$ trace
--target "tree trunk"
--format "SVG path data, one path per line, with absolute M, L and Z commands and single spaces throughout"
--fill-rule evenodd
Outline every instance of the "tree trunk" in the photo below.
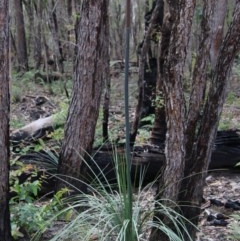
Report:
M 138 84 L 138 100 L 135 112 L 135 116 L 132 127 L 130 141 L 133 145 L 134 144 L 136 137 L 139 125 L 141 118 L 145 117 L 144 111 L 149 112 L 143 109 L 144 105 L 149 107 L 146 108 L 151 108 L 152 104 L 153 94 L 156 88 L 157 74 L 157 66 L 156 57 L 151 56 L 151 48 L 150 50 L 151 45 L 151 41 L 154 40 L 154 35 L 157 35 L 162 24 L 163 18 L 164 1 L 160 0 L 156 0 L 154 3 L 153 8 L 147 13 L 145 17 L 146 23 L 145 22 L 146 29 L 143 41 L 139 47 L 139 58 L 138 63 L 139 61 Z
M 180 191 L 181 194 L 179 200 L 184 202 L 184 206 L 181 207 L 184 216 L 192 221 L 196 225 L 197 225 L 203 191 L 205 177 L 211 159 L 212 151 L 212 144 L 215 138 L 218 124 L 226 96 L 226 91 L 228 82 L 228 78 L 231 71 L 233 62 L 235 57 L 240 51 L 240 37 L 238 33 L 238 30 L 240 26 L 240 2 L 238 1 L 235 8 L 233 19 L 225 38 L 222 42 L 220 50 L 214 70 L 214 75 L 210 85 L 208 97 L 204 108 L 199 130 L 196 140 L 195 147 L 190 155 L 186 156 L 185 178 L 182 184 Z M 196 233 L 196 229 L 194 229 L 192 225 L 188 225 L 188 230 L 192 238 L 194 238 Z M 187 204 L 188 208 L 185 208 Z
M 25 28 L 23 11 L 22 0 L 16 0 L 18 1 L 14 1 L 15 12 L 16 22 L 16 37 L 17 51 L 18 67 L 18 71 L 27 71 L 28 69 L 28 63 L 27 48 L 25 32 Z
M 54 43 L 53 49 L 54 48 L 53 54 L 54 68 L 55 71 L 59 71 L 62 73 L 64 72 L 64 68 L 63 61 L 64 57 L 63 56 L 63 52 L 61 40 L 59 36 L 59 31 L 57 15 L 56 8 L 56 4 L 54 0 L 51 0 L 50 7 L 51 5 L 51 10 L 49 16 L 49 24 L 53 39 Z
M 28 58 L 31 59 L 33 58 L 33 54 L 34 54 L 32 50 L 33 50 L 34 43 L 33 40 L 35 39 L 34 36 L 39 34 L 41 33 L 36 32 L 36 29 L 34 25 L 35 20 L 34 9 L 34 5 L 33 1 L 24 1 L 25 16 L 27 16 L 27 22 L 26 20 L 27 26 L 25 23 L 26 28 L 26 32 L 30 34 L 28 34 L 26 40 L 26 44 L 27 50 Z
M 167 129 L 166 120 L 165 107 L 165 103 L 163 93 L 163 68 L 165 61 L 167 55 L 169 50 L 169 45 L 172 25 L 171 20 L 169 13 L 166 13 L 161 31 L 161 40 L 159 49 L 158 66 L 158 72 L 156 88 L 155 110 L 155 117 L 153 126 L 151 134 L 150 142 L 155 145 L 157 145 L 163 147 L 165 146 L 165 142 Z
M 211 46 L 212 28 L 212 22 L 214 18 L 213 11 L 216 2 L 215 0 L 209 1 L 205 0 L 201 26 L 202 30 L 197 58 L 193 76 L 192 88 L 189 105 L 188 113 L 185 115 L 185 106 L 181 83 L 182 70 L 186 55 L 186 50 L 195 3 L 192 1 L 185 1 L 186 10 L 182 4 L 179 18 L 175 19 L 170 43 L 169 54 L 164 64 L 163 87 L 166 105 L 167 130 L 166 147 L 166 168 L 160 183 L 165 185 L 159 185 L 159 194 L 157 198 L 169 199 L 177 203 L 183 216 L 193 223 L 186 223 L 187 231 L 183 230 L 184 240 L 194 240 L 197 229 L 193 226 L 198 224 L 198 219 L 200 212 L 200 208 L 203 191 L 205 177 L 211 158 L 213 142 L 215 138 L 218 124 L 225 99 L 226 93 L 227 80 L 233 63 L 234 58 L 240 50 L 240 37 L 237 30 L 240 26 L 240 1 L 237 2 L 232 22 L 224 40 L 221 44 L 220 50 L 213 73 L 214 73 L 207 93 L 206 88 L 207 72 L 209 68 L 208 55 Z M 151 235 L 151 241 L 160 240 L 169 240 L 168 236 L 159 231 L 154 229 Z M 167 224 L 175 230 L 172 224 L 167 221 L 169 220 L 156 212 L 156 216 L 161 219 Z M 169 1 L 171 9 L 171 14 L 173 17 L 174 9 L 178 4 Z M 166 206 L 169 203 L 163 202 Z
M 169 8 L 171 17 L 171 21 L 173 21 L 171 32 L 171 36 L 169 44 L 169 48 L 163 68 L 163 74 L 162 78 L 165 103 L 167 129 L 165 155 L 166 153 L 166 166 L 164 172 L 159 181 L 160 184 L 158 190 L 158 198 L 165 200 L 170 200 L 173 202 L 177 203 L 181 181 L 183 177 L 185 162 L 185 135 L 184 137 L 185 129 L 185 113 L 186 113 L 182 79 L 188 44 L 195 7 L 195 1 L 189 0 L 178 2 L 173 1 L 169 1 Z M 167 235 L 159 230 L 152 229 L 151 237 L 151 241 L 155 241 L 159 240 L 164 241 L 170 240 Z M 167 217 L 162 217 L 162 215 L 156 212 L 156 218 L 163 219 L 166 225 L 172 227 L 172 225 Z M 168 205 L 168 201 L 164 201 L 164 205 Z
M 218 0 L 220 1 L 216 1 L 215 11 L 214 12 L 214 20 L 212 28 L 213 28 L 212 36 L 212 40 L 210 52 L 210 59 L 212 67 L 212 69 L 214 69 L 218 56 L 223 37 L 224 37 L 224 26 L 225 18 L 227 11 L 227 7 L 228 1 L 226 0 Z
M 38 69 L 39 69 L 43 60 L 42 55 L 42 23 L 43 13 L 42 15 L 43 10 L 43 6 L 42 0 L 37 0 L 35 4 L 36 18 L 36 28 L 35 33 L 39 33 L 34 36 L 34 52 L 35 68 Z
M 84 162 L 87 161 L 92 150 L 92 145 L 94 140 L 95 128 L 98 116 L 102 86 L 107 64 L 105 62 L 109 60 L 108 53 L 109 42 L 108 33 L 108 0 L 101 0 L 97 1 L 93 0 L 84 0 L 83 2 L 80 20 L 77 29 L 78 33 L 77 46 L 77 52 L 74 79 L 73 94 L 69 109 L 65 130 L 65 134 L 60 155 L 59 173 L 64 180 L 79 188 L 80 190 L 85 191 L 85 185 L 76 179 L 84 180 L 83 179 L 85 172 L 86 166 Z M 57 185 L 58 189 L 65 185 L 60 179 Z
M 9 17 L 8 0 L 1 0 L 0 3 L 0 59 L 1 59 L 0 66 L 0 87 L 1 91 L 0 100 L 0 109 L 1 107 L 0 116 L 0 178 L 0 236 L 2 241 L 12 241 L 11 232 L 10 222 L 9 203 L 9 126 L 10 106 L 9 83 L 9 21 Z

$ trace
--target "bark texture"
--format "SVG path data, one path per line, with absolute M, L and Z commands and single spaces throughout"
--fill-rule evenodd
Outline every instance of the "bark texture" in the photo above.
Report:
M 218 125 L 226 95 L 226 91 L 229 78 L 228 78 L 232 68 L 233 60 L 240 50 L 240 37 L 237 32 L 240 26 L 240 2 L 237 0 L 232 22 L 226 35 L 222 43 L 214 71 L 214 75 L 212 79 L 206 103 L 203 109 L 203 115 L 200 123 L 200 127 L 196 138 L 196 142 L 191 155 L 186 156 L 186 167 L 184 176 L 186 177 L 182 183 L 179 200 L 184 202 L 185 205 L 189 205 L 188 208 L 182 206 L 182 211 L 184 216 L 189 219 L 195 224 L 197 224 L 200 211 L 199 207 L 200 207 L 206 173 L 211 159 L 213 143 L 216 135 Z M 193 238 L 197 230 L 195 230 L 189 226 L 189 232 Z
M 187 49 L 191 31 L 192 21 L 195 9 L 196 2 L 191 0 L 187 0 L 185 1 L 168 1 L 169 5 L 170 21 L 170 39 L 168 49 L 165 56 L 163 54 L 164 60 L 162 75 L 163 90 L 165 101 L 165 111 L 166 115 L 167 131 L 165 145 L 166 165 L 163 174 L 160 179 L 159 183 L 157 199 L 170 200 L 177 204 L 181 182 L 184 176 L 185 158 L 185 122 L 186 110 L 183 89 L 183 74 L 184 66 L 187 54 Z M 153 229 L 151 235 L 150 240 L 153 241 L 161 240 L 162 241 L 169 240 L 169 236 L 157 229 Z M 157 212 L 155 215 L 155 220 L 162 220 L 169 227 L 174 229 L 173 225 L 168 218 Z M 163 205 L 168 205 L 168 201 L 163 201 Z
M 213 29 L 212 34 L 212 40 L 210 52 L 210 57 L 212 68 L 214 68 L 216 64 L 220 49 L 221 45 L 224 35 L 224 26 L 225 18 L 227 13 L 227 9 L 228 1 L 226 0 L 220 0 L 215 2 L 215 10 L 213 14 L 214 16 L 214 21 L 211 23 L 213 24 L 212 29 Z
M 28 70 L 28 63 L 27 48 L 25 32 L 25 28 L 23 10 L 23 5 L 22 0 L 16 0 L 18 1 L 14 1 L 15 7 L 16 27 L 16 39 L 17 51 L 18 67 L 18 71 L 27 70 Z
M 78 181 L 76 182 L 73 178 L 83 179 L 85 172 L 85 164 L 83 160 L 87 160 L 92 150 L 92 146 L 94 138 L 96 122 L 98 117 L 101 93 L 103 81 L 104 73 L 106 70 L 106 62 L 108 59 L 108 46 L 109 41 L 108 36 L 108 0 L 102 0 L 98 1 L 92 0 L 85 0 L 82 4 L 82 10 L 80 14 L 81 17 L 77 29 L 78 33 L 76 62 L 74 74 L 74 80 L 73 93 L 69 109 L 66 126 L 65 127 L 65 134 L 60 157 L 59 172 L 67 182 L 71 183 L 84 191 L 84 185 Z M 61 187 L 62 182 L 60 180 L 57 188 Z
M 8 21 L 9 17 L 8 8 L 8 0 L 1 0 L 0 3 L 0 60 L 0 88 L 1 92 L 0 97 L 0 236 L 2 241 L 12 241 L 10 224 L 9 201 L 9 117 L 10 107 L 9 84 L 9 28 Z
M 146 29 L 145 31 L 144 38 L 139 49 L 139 58 L 138 62 L 139 66 L 138 77 L 138 100 L 135 112 L 135 116 L 132 127 L 130 141 L 133 144 L 135 141 L 140 121 L 144 116 L 144 112 L 143 107 L 145 101 L 145 106 L 150 105 L 151 107 L 151 100 L 152 95 L 148 95 L 151 93 L 146 93 L 147 89 L 153 92 L 156 87 L 156 74 L 154 68 L 156 68 L 156 64 L 150 63 L 149 59 L 152 58 L 156 63 L 156 60 L 148 53 L 151 52 L 150 46 L 151 48 L 151 43 L 153 36 L 157 31 L 156 29 L 160 28 L 162 24 L 163 13 L 164 5 L 164 0 L 155 0 L 154 3 L 155 5 L 151 11 L 145 15 L 146 22 L 145 25 Z M 150 80 L 151 77 L 151 82 Z
M 240 2 L 237 1 L 232 21 L 224 39 L 220 44 L 219 51 L 215 66 L 210 81 L 210 86 L 206 89 L 209 66 L 212 64 L 209 60 L 209 54 L 211 45 L 214 40 L 212 33 L 215 19 L 214 14 L 217 0 L 203 1 L 204 5 L 201 26 L 201 31 L 200 42 L 193 75 L 191 95 L 190 96 L 189 105 L 185 105 L 182 86 L 183 80 L 183 65 L 186 58 L 186 53 L 195 3 L 196 2 L 195 1 L 169 1 L 171 17 L 174 17 L 173 22 L 168 53 L 163 66 L 163 88 L 166 106 L 167 133 L 166 142 L 166 167 L 162 178 L 160 181 L 158 198 L 168 199 L 172 200 L 178 204 L 182 215 L 197 226 L 205 178 L 210 163 L 214 141 L 217 131 L 218 124 L 225 99 L 229 73 L 230 73 L 234 59 L 240 50 L 240 37 L 237 30 L 240 26 Z M 186 222 L 187 234 L 183 229 L 183 234 L 184 240 L 195 240 L 196 230 L 192 224 Z M 169 237 L 159 231 L 153 230 L 151 237 L 151 241 L 160 240 L 169 240 Z M 167 224 L 175 230 L 172 224 L 168 222 L 168 218 L 164 217 L 157 213 L 157 218 L 161 219 Z

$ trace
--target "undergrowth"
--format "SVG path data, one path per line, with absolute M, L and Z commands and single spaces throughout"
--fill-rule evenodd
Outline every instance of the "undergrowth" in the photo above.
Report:
M 94 177 L 94 179 L 88 186 L 89 193 L 82 193 L 78 189 L 78 194 L 62 199 L 66 208 L 58 212 L 55 216 L 48 220 L 49 225 L 55 222 L 53 221 L 64 213 L 71 213 L 71 218 L 66 224 L 50 241 L 63 240 L 73 241 L 101 240 L 108 241 L 112 240 L 117 241 L 134 241 L 147 240 L 152 227 L 159 229 L 167 234 L 170 240 L 183 241 L 183 237 L 182 230 L 186 230 L 185 224 L 190 222 L 175 211 L 177 205 L 170 201 L 172 205 L 167 207 L 161 204 L 163 200 L 154 201 L 153 193 L 155 182 L 143 187 L 142 183 L 144 176 L 144 170 L 142 170 L 138 186 L 130 199 L 128 193 L 126 180 L 126 166 L 124 157 L 113 153 L 114 161 L 114 168 L 116 176 L 116 183 L 111 183 L 97 164 L 98 163 L 94 163 L 99 170 L 98 175 L 88 166 Z M 157 211 L 167 217 L 175 224 L 176 230 L 174 231 L 164 224 L 161 220 L 153 221 L 154 213 Z M 41 230 L 35 234 L 34 241 L 39 240 L 42 234 Z M 132 235 L 130 238 L 127 232 L 129 223 L 131 225 Z M 129 205 L 132 205 L 132 213 L 129 220 Z M 158 210 L 154 209 L 156 205 L 160 208 Z
M 24 164 L 16 159 L 11 161 L 12 170 L 10 172 L 10 190 L 11 198 L 9 203 L 10 207 L 11 219 L 11 226 L 13 239 L 16 240 L 23 237 L 31 239 L 35 233 L 40 231 L 40 229 L 42 233 L 49 225 L 47 221 L 53 216 L 54 216 L 63 208 L 62 197 L 69 190 L 65 189 L 61 190 L 55 194 L 51 200 L 46 199 L 46 200 L 39 199 L 39 192 L 41 191 L 42 185 L 46 180 L 44 175 L 39 176 L 39 170 L 35 168 L 33 164 Z M 69 213 L 62 212 L 61 217 L 67 220 Z

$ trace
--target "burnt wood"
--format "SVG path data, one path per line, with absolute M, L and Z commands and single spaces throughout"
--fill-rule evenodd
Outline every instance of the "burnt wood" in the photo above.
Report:
M 132 182 L 134 186 L 139 186 L 139 181 L 143 187 L 156 179 L 161 174 L 165 161 L 165 157 L 163 149 L 156 146 L 146 145 L 144 146 L 138 146 L 132 147 L 131 152 L 132 167 L 131 172 Z M 96 182 L 96 175 L 102 182 L 106 182 L 111 185 L 116 184 L 116 172 L 115 165 L 124 165 L 124 146 L 119 146 L 113 150 L 111 145 L 104 145 L 101 149 L 97 149 L 91 158 L 87 162 L 88 167 L 87 172 L 83 174 L 83 179 L 87 180 L 87 182 Z M 240 162 L 240 137 L 237 131 L 219 131 L 213 149 L 211 161 L 209 167 L 209 171 L 215 171 L 221 169 L 232 169 L 236 164 Z M 44 151 L 34 152 L 22 156 L 18 159 L 25 163 L 31 163 L 38 166 L 42 171 L 46 170 L 49 176 L 54 176 L 57 171 L 57 167 L 58 153 Z M 47 179 L 50 181 L 44 183 L 43 192 L 44 193 L 54 190 L 55 181 L 55 177 Z M 29 175 L 22 175 L 21 179 L 22 183 Z M 114 164 L 117 159 L 118 163 Z M 113 159 L 115 155 L 117 158 Z

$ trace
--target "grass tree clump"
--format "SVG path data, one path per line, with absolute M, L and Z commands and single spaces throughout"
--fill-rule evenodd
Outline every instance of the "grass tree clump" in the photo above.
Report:
M 67 203 L 67 208 L 62 210 L 58 215 L 65 213 L 73 213 L 71 219 L 50 241 L 57 241 L 66 240 L 70 241 L 79 240 L 95 240 L 134 241 L 147 240 L 152 227 L 156 227 L 168 235 L 170 240 L 179 241 L 184 241 L 182 232 L 187 232 L 185 224 L 189 222 L 176 211 L 176 204 L 172 202 L 172 207 L 166 207 L 160 203 L 156 204 L 153 197 L 154 187 L 155 181 L 144 187 L 141 184 L 145 174 L 140 175 L 139 186 L 131 193 L 132 197 L 130 200 L 129 196 L 126 174 L 126 163 L 124 159 L 116 154 L 114 154 L 114 167 L 116 175 L 116 182 L 113 186 L 95 162 L 95 164 L 99 170 L 100 174 L 94 174 L 93 169 L 89 168 L 93 173 L 94 177 L 92 184 L 87 184 L 89 193 L 81 193 L 68 197 L 63 201 Z M 171 220 L 175 225 L 174 230 L 166 226 L 162 220 L 157 220 L 153 221 L 154 208 L 159 206 L 159 211 L 163 216 Z M 130 222 L 132 226 L 132 234 L 129 238 L 128 227 Z M 129 206 L 133 206 L 131 216 L 129 219 Z M 53 219 L 49 220 L 52 224 Z

